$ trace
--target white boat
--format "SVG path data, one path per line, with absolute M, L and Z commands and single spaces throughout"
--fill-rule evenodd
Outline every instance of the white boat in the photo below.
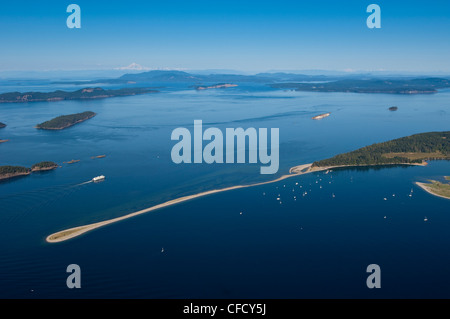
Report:
M 97 182 L 105 180 L 105 176 L 103 175 L 99 175 L 101 176 L 94 177 L 92 180 L 93 182 Z

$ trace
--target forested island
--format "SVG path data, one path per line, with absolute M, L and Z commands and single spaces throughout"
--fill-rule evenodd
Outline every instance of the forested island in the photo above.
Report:
M 331 158 L 314 162 L 312 168 L 343 166 L 389 165 L 390 164 L 419 164 L 426 160 L 441 159 L 450 159 L 450 130 L 443 132 L 438 132 L 422 133 L 364 147 L 354 151 L 337 155 Z
M 61 130 L 70 127 L 74 125 L 85 121 L 95 116 L 97 114 L 91 111 L 87 111 L 85 112 L 68 115 L 63 115 L 37 125 L 36 126 L 37 129 L 54 130 Z
M 28 175 L 31 173 L 31 169 L 25 167 L 19 166 L 0 166 L 0 180 L 11 178 L 24 175 Z
M 272 88 L 293 89 L 300 91 L 327 92 L 371 93 L 400 94 L 429 94 L 438 92 L 438 89 L 450 88 L 450 80 L 441 78 L 421 78 L 419 79 L 403 79 L 390 80 L 374 79 L 370 80 L 348 79 L 322 83 L 281 83 L 271 84 Z
M 84 88 L 76 91 L 70 92 L 59 90 L 51 92 L 28 92 L 24 93 L 16 92 L 12 92 L 0 94 L 0 103 L 17 103 L 28 102 L 57 101 L 66 100 L 89 99 L 94 99 L 107 98 L 121 96 L 126 96 L 159 92 L 150 88 L 126 88 L 106 90 L 98 87 L 96 88 Z
M 58 164 L 53 162 L 47 161 L 43 162 L 42 162 L 35 164 L 30 168 L 25 167 L 21 166 L 0 166 L 0 180 L 2 180 L 16 177 L 21 176 L 29 175 L 30 173 L 40 171 L 45 171 L 54 169 L 58 167 Z
M 31 170 L 32 172 L 41 171 L 46 171 L 54 169 L 58 167 L 58 164 L 54 162 L 49 161 L 46 161 L 42 162 L 32 165 Z

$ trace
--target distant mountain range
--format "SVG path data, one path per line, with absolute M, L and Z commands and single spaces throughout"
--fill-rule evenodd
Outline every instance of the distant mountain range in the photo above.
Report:
M 90 80 L 86 81 L 52 82 L 68 84 L 83 85 L 84 89 L 71 92 L 61 91 L 47 92 L 28 92 L 24 93 L 14 92 L 0 94 L 0 103 L 46 101 L 51 101 L 81 99 L 93 99 L 158 92 L 149 87 L 154 85 L 170 87 L 170 84 L 183 83 L 185 87 L 198 88 L 236 87 L 246 83 L 253 83 L 278 89 L 317 92 L 379 93 L 392 94 L 428 94 L 435 93 L 441 89 L 450 88 L 450 80 L 445 78 L 433 77 L 411 78 L 407 77 L 385 78 L 375 78 L 364 75 L 356 75 L 343 77 L 339 76 L 310 75 L 287 73 L 260 73 L 255 75 L 233 74 L 196 74 L 174 70 L 154 70 L 140 73 L 127 73 L 117 78 Z M 97 86 L 101 84 L 113 84 L 119 88 L 107 90 Z
M 145 83 L 158 82 L 173 82 L 199 84 L 199 83 L 228 82 L 267 83 L 273 83 L 281 81 L 297 81 L 301 82 L 306 81 L 325 81 L 336 80 L 342 77 L 315 75 L 307 75 L 287 73 L 262 73 L 254 75 L 232 74 L 197 74 L 174 70 L 153 70 L 145 72 L 125 74 L 117 78 L 111 79 L 100 79 L 89 81 L 84 81 L 82 82 L 76 81 L 54 82 L 60 84 L 96 84 L 100 83 L 115 84 Z
M 349 75 L 344 77 L 340 76 L 312 75 L 285 73 L 280 72 L 276 73 L 261 73 L 254 75 L 232 74 L 195 74 L 182 71 L 172 70 L 167 71 L 163 70 L 154 70 L 146 72 L 125 74 L 115 79 L 102 79 L 85 82 L 82 82 L 83 85 L 103 83 L 110 84 L 133 84 L 142 85 L 150 83 L 184 83 L 195 87 L 220 83 L 255 83 L 268 85 L 274 88 L 285 89 L 291 89 L 299 91 L 326 92 L 378 93 L 399 94 L 417 94 L 436 93 L 438 89 L 450 88 L 450 81 L 444 78 L 432 77 L 415 78 L 407 77 L 374 78 L 367 75 Z M 80 82 L 63 82 L 73 84 L 81 84 Z

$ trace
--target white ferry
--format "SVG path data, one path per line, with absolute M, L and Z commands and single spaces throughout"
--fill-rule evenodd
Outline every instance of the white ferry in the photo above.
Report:
M 105 180 L 105 176 L 103 175 L 95 177 L 91 180 L 94 182 L 99 182 Z

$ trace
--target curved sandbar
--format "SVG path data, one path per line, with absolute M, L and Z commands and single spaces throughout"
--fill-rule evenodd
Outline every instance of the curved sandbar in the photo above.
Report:
M 287 175 L 284 175 L 274 180 L 247 185 L 241 185 L 229 187 L 221 189 L 212 190 L 192 195 L 185 196 L 156 205 L 149 208 L 145 209 L 119 217 L 95 223 L 68 229 L 49 235 L 46 239 L 46 241 L 52 243 L 64 241 L 78 236 L 87 232 L 103 226 L 146 213 L 169 206 L 201 197 L 221 192 L 267 184 L 277 182 L 292 177 L 301 175 L 307 173 L 312 172 L 311 168 L 312 164 L 306 164 L 291 168 L 291 170 L 296 169 L 295 173 Z
M 194 199 L 200 197 L 222 192 L 243 188 L 258 186 L 277 182 L 289 178 L 309 173 L 322 171 L 342 167 L 355 167 L 355 165 L 346 165 L 322 167 L 312 167 L 312 164 L 305 164 L 297 166 L 291 168 L 288 175 L 284 175 L 274 180 L 270 181 L 246 185 L 231 186 L 226 188 L 207 191 L 192 195 L 185 196 L 156 205 L 142 210 L 119 217 L 91 224 L 76 227 L 57 232 L 50 235 L 46 238 L 47 242 L 52 243 L 61 242 L 78 236 L 90 231 L 101 227 L 110 224 L 133 217 L 176 204 Z M 425 165 L 423 164 L 404 164 L 407 165 Z M 359 165 L 362 166 L 371 166 L 369 165 Z

